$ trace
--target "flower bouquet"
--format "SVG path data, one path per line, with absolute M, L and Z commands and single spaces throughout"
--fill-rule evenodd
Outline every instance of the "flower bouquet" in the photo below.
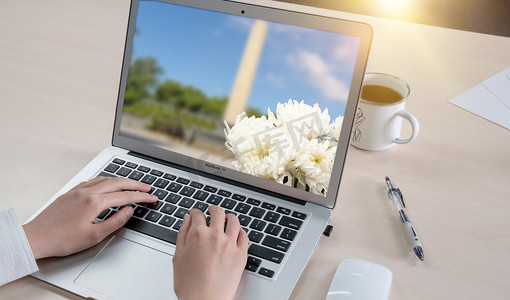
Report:
M 235 159 L 231 165 L 236 170 L 321 195 L 326 195 L 337 148 L 343 117 L 339 116 L 330 124 L 330 117 L 327 110 L 322 111 L 317 103 L 313 106 L 308 105 L 301 101 L 290 100 L 285 104 L 278 103 L 275 114 L 268 108 L 267 116 L 257 117 L 253 116 L 249 117 L 244 112 L 237 116 L 235 123 L 231 128 L 225 123 L 226 148 L 233 152 Z

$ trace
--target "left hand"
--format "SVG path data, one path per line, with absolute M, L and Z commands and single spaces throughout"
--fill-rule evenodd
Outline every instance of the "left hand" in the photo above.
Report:
M 128 205 L 134 203 L 147 202 L 151 203 L 157 201 L 157 197 L 149 194 L 150 186 L 130 179 L 122 178 L 115 178 L 97 177 L 87 182 L 82 182 L 66 193 L 62 195 L 53 202 L 33 220 L 23 226 L 35 259 L 54 256 L 65 256 L 88 248 L 98 243 L 110 234 L 124 225 L 134 213 L 133 208 L 129 206 L 124 207 L 106 220 L 96 224 L 95 219 L 106 208 Z

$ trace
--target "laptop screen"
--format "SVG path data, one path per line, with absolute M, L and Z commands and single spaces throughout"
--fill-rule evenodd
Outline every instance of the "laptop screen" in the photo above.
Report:
M 129 57 L 124 60 L 129 63 L 119 124 L 119 135 L 124 138 L 146 144 L 204 162 L 216 169 L 231 170 L 323 197 L 328 195 L 332 173 L 337 157 L 339 144 L 343 149 L 348 141 L 341 141 L 340 135 L 359 52 L 360 40 L 358 36 L 250 17 L 242 9 L 237 15 L 157 1 L 140 1 L 137 12 Z

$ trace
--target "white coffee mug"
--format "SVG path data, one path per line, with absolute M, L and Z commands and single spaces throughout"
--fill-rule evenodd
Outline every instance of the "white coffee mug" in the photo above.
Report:
M 364 79 L 363 85 L 354 122 L 351 138 L 351 144 L 358 148 L 366 150 L 382 150 L 390 148 L 395 144 L 405 144 L 414 140 L 418 134 L 419 130 L 419 123 L 415 117 L 404 109 L 406 101 L 409 95 L 410 91 L 409 85 L 404 81 L 392 75 L 380 73 L 366 73 Z M 412 135 L 408 138 L 400 138 L 402 119 L 406 120 L 411 124 L 412 130 Z M 396 97 L 389 97 L 388 94 L 380 93 L 384 88 L 388 88 L 399 94 L 392 94 Z M 371 86 L 373 92 L 378 91 L 370 95 L 366 86 Z

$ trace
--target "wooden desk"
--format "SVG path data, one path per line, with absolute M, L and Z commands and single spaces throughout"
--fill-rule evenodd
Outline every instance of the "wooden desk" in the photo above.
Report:
M 336 16 L 367 22 L 373 26 L 375 34 L 367 71 L 393 73 L 409 82 L 412 92 L 407 107 L 420 120 L 421 130 L 416 142 L 380 152 L 366 152 L 351 147 L 337 205 L 331 221 L 334 228 L 332 236 L 321 241 L 292 295 L 292 299 L 324 299 L 336 267 L 345 258 L 354 257 L 379 263 L 392 270 L 394 277 L 389 299 L 508 299 L 510 292 L 510 155 L 510 131 L 452 105 L 448 100 L 510 65 L 510 39 L 342 13 L 331 13 Z M 129 6 L 128 0 L 94 1 L 3 1 L 0 5 L 0 162 L 1 211 L 14 206 L 21 221 L 26 220 L 93 157 L 110 143 Z M 423 244 L 426 258 L 423 263 L 418 260 L 407 245 L 391 201 L 385 197 L 384 178 L 387 174 L 397 183 L 406 197 L 407 211 L 416 226 Z M 0 299 L 63 299 L 79 297 L 28 277 L 0 287 Z

